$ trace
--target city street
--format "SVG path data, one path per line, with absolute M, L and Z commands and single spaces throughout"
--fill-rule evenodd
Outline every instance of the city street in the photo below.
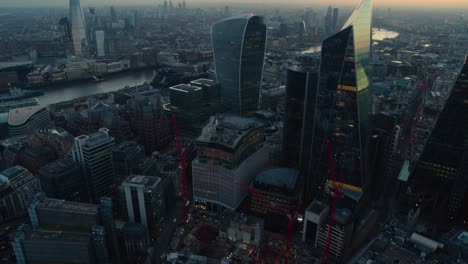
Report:
M 170 243 L 172 236 L 176 229 L 178 225 L 183 224 L 183 204 L 182 200 L 178 199 L 175 202 L 175 206 L 173 206 L 165 219 L 163 223 L 161 232 L 159 233 L 158 240 L 154 243 L 155 251 L 154 257 L 152 262 L 157 264 L 162 263 L 161 259 L 161 255 L 168 253 Z M 177 220 L 174 222 L 174 218 Z

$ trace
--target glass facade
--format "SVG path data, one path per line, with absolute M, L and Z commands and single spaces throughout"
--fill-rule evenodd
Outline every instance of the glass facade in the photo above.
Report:
M 337 171 L 337 180 L 362 191 L 366 184 L 365 156 L 364 155 L 366 147 L 368 123 L 368 117 L 370 109 L 369 80 L 368 73 L 371 39 L 371 20 L 372 4 L 371 0 L 363 0 L 339 32 L 324 40 L 322 44 L 322 52 L 314 127 L 313 158 L 312 170 L 311 191 L 322 184 L 325 179 L 329 178 L 326 145 L 326 140 L 330 140 L 335 159 Z
M 242 115 L 258 110 L 266 41 L 266 26 L 262 17 L 251 15 L 242 15 L 223 20 L 213 25 L 211 34 L 214 53 L 214 57 L 217 80 L 221 86 L 221 94 L 224 104 L 231 112 Z
M 431 213 L 431 219 L 436 220 L 439 225 L 444 225 L 449 222 L 456 222 L 457 220 L 468 220 L 467 182 L 468 164 L 466 163 L 468 156 L 468 63 L 465 64 L 438 119 L 434 129 L 426 144 L 425 148 L 416 166 L 411 177 L 412 188 L 413 192 L 417 193 L 417 203 L 421 203 L 422 208 L 428 209 Z
M 298 168 L 301 176 L 306 187 L 305 194 L 312 193 L 308 189 L 310 185 L 311 175 L 310 169 L 311 161 L 311 151 L 313 135 L 312 136 L 314 122 L 317 91 L 318 73 L 315 69 L 289 69 L 287 77 L 286 96 L 286 110 L 284 122 L 283 141 L 284 166 Z
M 70 0 L 70 16 L 71 26 L 72 42 L 74 51 L 74 55 L 78 57 L 84 55 L 83 51 L 88 48 L 88 42 L 87 38 L 85 22 L 82 10 L 80 4 L 80 0 Z

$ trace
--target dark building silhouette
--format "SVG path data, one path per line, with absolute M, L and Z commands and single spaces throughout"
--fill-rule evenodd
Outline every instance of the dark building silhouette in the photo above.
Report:
M 293 167 L 300 170 L 300 177 L 304 180 L 301 182 L 309 182 L 310 177 L 313 177 L 310 172 L 313 124 L 315 116 L 316 97 L 317 93 L 318 73 L 315 69 L 308 69 L 296 68 L 288 70 L 286 90 L 286 108 L 283 135 L 283 165 L 287 167 Z
M 436 223 L 441 229 L 452 223 L 467 223 L 468 217 L 467 184 L 468 176 L 468 60 L 467 60 L 458 78 L 438 119 L 434 129 L 427 142 L 424 150 L 415 168 L 411 177 L 412 192 L 416 194 L 414 205 L 422 208 L 423 214 Z

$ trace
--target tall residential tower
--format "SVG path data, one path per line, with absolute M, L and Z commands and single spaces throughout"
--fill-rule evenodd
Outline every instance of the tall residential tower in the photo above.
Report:
M 211 31 L 215 65 L 217 80 L 221 86 L 221 95 L 228 110 L 233 113 L 243 115 L 258 110 L 266 44 L 266 27 L 263 17 L 252 15 L 242 15 L 229 18 L 216 23 L 212 27 Z

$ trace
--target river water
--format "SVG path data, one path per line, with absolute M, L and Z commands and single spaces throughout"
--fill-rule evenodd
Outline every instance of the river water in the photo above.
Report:
M 44 95 L 36 98 L 41 105 L 47 105 L 69 100 L 84 96 L 115 91 L 123 88 L 126 86 L 131 86 L 140 85 L 146 82 L 151 82 L 157 72 L 153 69 L 149 69 L 147 70 L 142 70 L 135 72 L 128 72 L 112 75 L 104 76 L 105 81 L 100 82 L 86 81 L 52 86 L 50 87 L 42 87 L 41 90 L 44 91 Z
M 385 39 L 391 39 L 395 38 L 399 36 L 399 33 L 394 31 L 387 30 L 382 28 L 373 28 L 372 33 L 373 34 L 372 39 L 374 40 L 381 41 Z M 303 54 L 310 54 L 318 52 L 322 51 L 321 50 L 321 45 L 314 45 L 309 48 L 300 52 Z
M 44 95 L 37 98 L 41 105 L 48 105 L 63 101 L 71 100 L 80 97 L 100 93 L 115 91 L 128 86 L 140 85 L 146 82 L 151 82 L 157 72 L 153 69 L 148 69 L 135 72 L 127 72 L 119 74 L 107 76 L 105 78 L 106 80 L 102 82 L 98 82 L 86 81 L 40 88 L 44 91 Z M 373 40 L 382 40 L 386 38 L 395 38 L 400 34 L 391 30 L 373 28 Z M 311 53 L 320 52 L 320 45 L 315 45 L 301 53 Z

